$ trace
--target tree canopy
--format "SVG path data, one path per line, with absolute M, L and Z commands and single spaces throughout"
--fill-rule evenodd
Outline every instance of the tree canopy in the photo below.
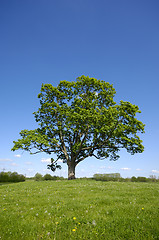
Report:
M 37 112 L 34 113 L 35 119 L 39 126 L 36 130 L 22 130 L 20 133 L 21 138 L 14 142 L 13 151 L 20 149 L 26 150 L 32 154 L 43 152 L 50 154 L 55 153 L 58 159 L 51 158 L 51 163 L 47 166 L 53 171 L 57 168 L 62 167 L 58 164 L 58 160 L 61 160 L 68 165 L 68 178 L 71 179 L 75 178 L 75 166 L 88 157 L 94 157 L 98 159 L 104 159 L 117 160 L 119 157 L 119 153 L 120 149 L 124 148 L 131 154 L 139 153 L 143 152 L 144 148 L 142 144 L 142 141 L 137 134 L 140 133 L 144 133 L 144 124 L 136 118 L 136 114 L 141 112 L 137 106 L 125 101 L 120 101 L 120 104 L 116 104 L 113 99 L 116 93 L 116 92 L 112 85 L 107 82 L 84 76 L 82 76 L 71 82 L 65 80 L 60 82 L 57 87 L 47 84 L 42 85 L 40 94 L 37 96 L 40 100 L 40 106 Z

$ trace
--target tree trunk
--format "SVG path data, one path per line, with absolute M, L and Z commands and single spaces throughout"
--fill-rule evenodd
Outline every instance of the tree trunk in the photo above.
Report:
M 76 179 L 75 178 L 75 163 L 70 163 L 68 166 L 68 180 Z

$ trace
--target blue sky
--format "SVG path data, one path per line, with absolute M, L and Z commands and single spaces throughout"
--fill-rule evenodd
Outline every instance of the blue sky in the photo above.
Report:
M 159 104 L 159 13 L 159 0 L 135 0 L 131 1 L 123 0 L 78 0 L 46 0 L 22 1 L 0 0 L 0 82 L 1 86 L 0 103 L 0 170 L 11 171 L 16 171 L 33 177 L 37 171 L 44 175 L 48 171 L 46 166 L 49 156 L 45 154 L 30 155 L 21 151 L 11 152 L 13 141 L 19 139 L 19 132 L 23 129 L 33 129 L 37 127 L 32 113 L 38 109 L 39 103 L 37 96 L 43 83 L 50 83 L 55 86 L 62 80 L 74 81 L 78 76 L 85 75 L 110 82 L 115 88 L 117 93 L 115 99 L 118 104 L 120 100 L 128 101 L 139 106 L 142 113 L 138 115 L 138 119 L 146 123 L 145 134 L 141 135 L 145 149 L 144 153 L 132 156 L 123 150 L 118 161 L 112 162 L 108 160 L 101 161 L 91 158 L 85 160 L 76 167 L 76 177 L 91 176 L 97 172 L 101 173 L 120 172 L 123 177 L 140 176 L 159 175 Z M 62 169 L 54 174 L 67 177 L 67 166 L 62 164 Z

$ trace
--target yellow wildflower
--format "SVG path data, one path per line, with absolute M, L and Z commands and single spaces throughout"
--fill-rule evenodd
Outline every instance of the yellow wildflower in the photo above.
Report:
M 73 232 L 77 231 L 75 230 L 77 229 L 72 229 Z
M 76 217 L 73 217 L 73 220 L 76 220 Z

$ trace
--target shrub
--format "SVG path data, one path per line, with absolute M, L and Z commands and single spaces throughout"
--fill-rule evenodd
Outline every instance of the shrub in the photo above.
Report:
M 36 173 L 34 177 L 34 180 L 37 181 L 42 181 L 43 179 L 43 178 L 42 174 L 38 173 Z
M 45 174 L 43 177 L 40 173 L 36 173 L 34 177 L 34 180 L 37 181 L 52 180 L 64 180 L 64 177 L 54 176 L 49 175 L 51 174 Z
M 131 179 L 132 182 L 137 182 L 137 179 L 134 175 Z
M 131 182 L 131 178 L 128 178 L 128 177 L 124 179 L 124 182 Z
M 93 178 L 98 181 L 119 181 L 120 177 L 121 179 L 120 173 L 113 173 L 109 174 L 94 174 Z
M 49 174 L 45 174 L 43 178 L 45 179 L 43 180 L 53 180 L 53 177 Z
M 152 182 L 157 182 L 157 179 L 155 175 L 150 175 L 149 177 L 149 181 Z
M 19 174 L 16 172 L 11 173 L 13 172 L 0 172 L 0 182 L 21 182 L 25 181 L 25 176 L 21 174 Z
M 7 172 L 1 172 L 0 175 L 0 182 L 9 182 L 9 176 Z
M 149 180 L 145 177 L 137 177 L 137 181 L 140 182 L 147 182 Z
M 64 180 L 64 177 L 54 176 L 53 175 L 52 180 Z

